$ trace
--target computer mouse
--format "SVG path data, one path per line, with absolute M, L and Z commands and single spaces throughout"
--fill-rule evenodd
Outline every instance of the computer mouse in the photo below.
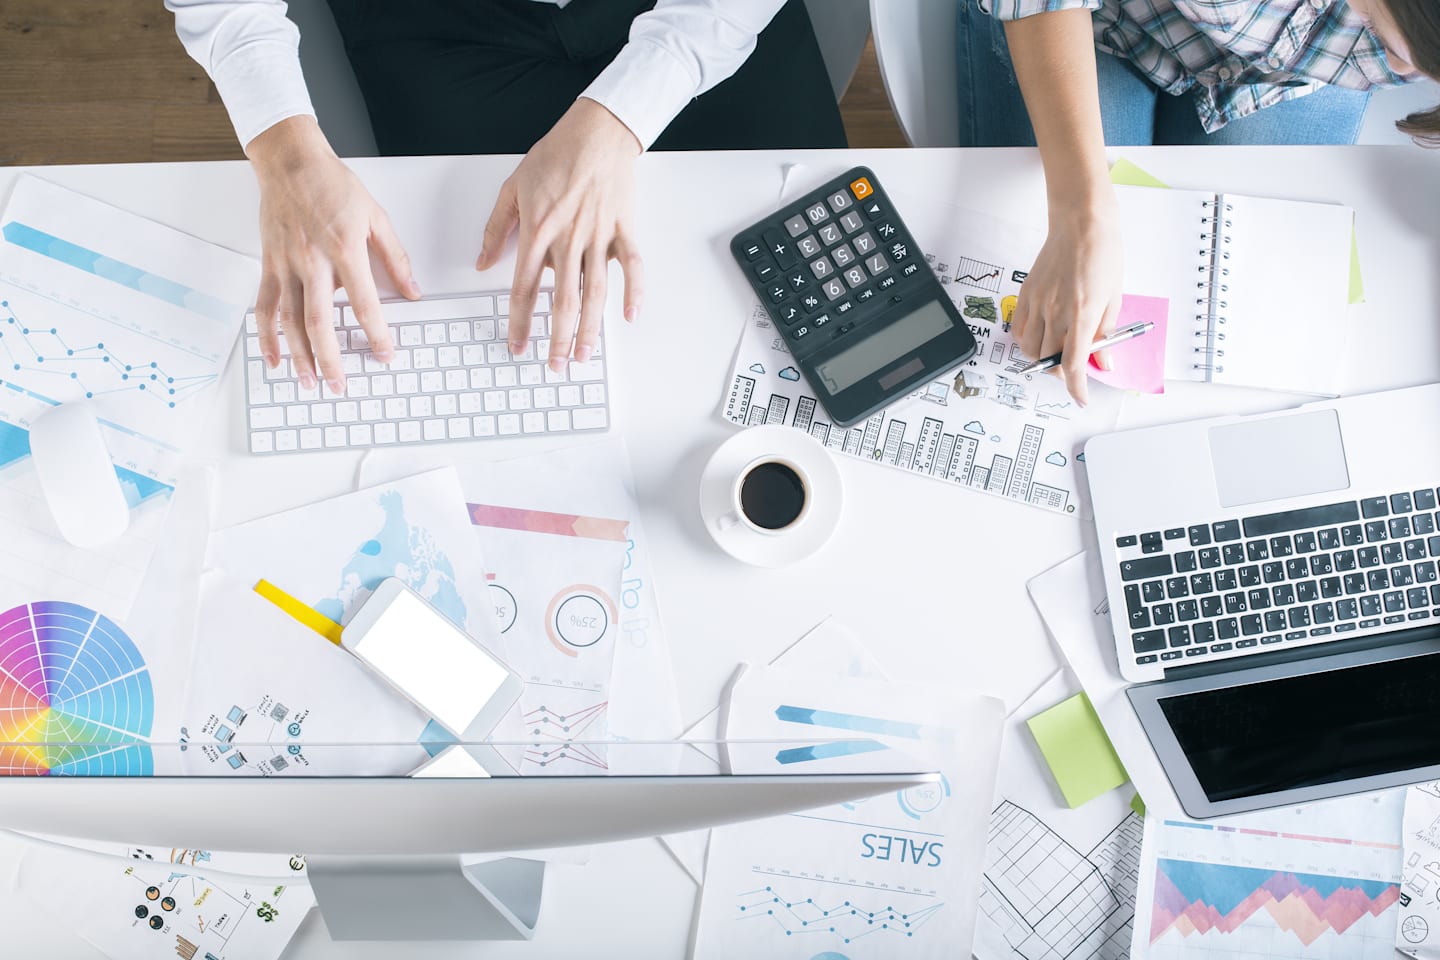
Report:
M 34 465 L 46 503 L 61 534 L 68 543 L 84 549 L 98 548 L 115 540 L 129 527 L 130 511 L 120 481 L 114 469 L 94 408 L 86 403 L 64 403 L 36 418 L 30 428 L 30 444 Z

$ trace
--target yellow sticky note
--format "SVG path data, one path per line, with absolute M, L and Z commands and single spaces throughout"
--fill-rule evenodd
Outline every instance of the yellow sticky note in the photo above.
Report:
M 1132 162 L 1122 157 L 1115 162 L 1110 171 L 1112 183 L 1124 185 L 1160 188 L 1168 188 L 1167 184 L 1150 174 Z
M 1358 238 L 1354 227 L 1352 225 L 1352 241 L 1349 280 L 1349 294 L 1348 303 L 1353 305 L 1364 302 L 1365 298 L 1358 248 Z
M 1128 776 L 1105 733 L 1087 696 L 1082 692 L 1031 718 L 1027 723 L 1068 805 L 1074 808 L 1125 783 Z
M 336 623 L 268 581 L 261 579 L 255 584 L 254 592 L 269 601 L 293 619 L 337 646 L 341 644 L 342 625 Z

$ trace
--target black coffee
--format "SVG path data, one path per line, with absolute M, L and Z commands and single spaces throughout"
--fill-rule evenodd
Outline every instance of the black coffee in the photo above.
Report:
M 751 522 L 764 529 L 775 530 L 785 528 L 798 519 L 805 507 L 807 495 L 803 481 L 795 470 L 783 463 L 769 461 L 758 464 L 747 473 L 741 482 L 740 497 L 742 511 Z

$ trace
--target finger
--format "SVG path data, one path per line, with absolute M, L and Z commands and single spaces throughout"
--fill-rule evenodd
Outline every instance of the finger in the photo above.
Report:
M 303 286 L 297 277 L 292 276 L 285 281 L 280 304 L 280 324 L 290 350 L 295 377 L 305 389 L 313 389 L 316 383 L 314 368 L 314 360 L 304 326 L 304 297 Z
M 583 262 L 583 284 L 581 313 L 574 351 L 576 361 L 584 362 L 590 359 L 599 340 L 603 322 L 603 313 L 608 283 L 608 256 L 605 248 L 597 246 L 591 248 L 585 255 Z M 552 356 L 554 351 L 554 342 L 552 338 Z
M 320 376 L 335 394 L 344 394 L 345 377 L 341 362 L 340 352 L 334 326 L 333 298 L 334 288 L 333 274 L 327 269 L 316 266 L 307 276 L 305 282 L 304 326 Z
M 402 295 L 411 300 L 418 299 L 422 293 L 414 276 L 409 256 L 395 233 L 387 215 L 377 209 L 376 215 L 372 216 L 369 242 Z M 370 288 L 374 289 L 373 278 L 367 264 L 364 272 Z M 354 292 L 346 285 L 347 290 L 354 302 Z
M 261 353 L 268 367 L 273 369 L 278 365 L 279 349 L 277 317 L 281 296 L 281 282 L 277 274 L 267 265 L 263 271 L 257 295 L 255 315 L 258 338 Z
M 1095 333 L 1094 339 L 1102 339 L 1113 333 L 1118 323 L 1121 303 L 1118 299 L 1108 305 L 1099 327 Z M 1093 356 L 1099 368 L 1107 372 L 1113 370 L 1113 366 L 1110 355 L 1110 350 L 1106 348 L 1096 352 Z
M 367 258 L 357 252 L 343 259 L 339 267 L 339 278 L 349 296 L 351 307 L 360 326 L 364 331 L 369 342 L 371 353 L 382 363 L 389 363 L 394 354 L 392 337 L 385 319 Z
M 520 218 L 516 191 L 512 179 L 507 179 L 504 183 L 484 230 L 482 242 L 482 248 L 476 263 L 476 269 L 482 271 L 494 266 L 503 252 L 507 239 L 519 223 Z
M 541 277 L 545 264 L 546 248 L 539 237 L 530 235 L 528 230 L 523 225 L 520 231 L 518 256 L 511 287 L 508 341 L 512 356 L 522 352 L 529 337 L 534 308 L 538 295 Z
M 634 322 L 638 317 L 644 297 L 644 264 L 636 246 L 630 236 L 628 228 L 622 225 L 618 231 L 611 245 L 611 256 L 619 262 L 625 281 L 623 314 L 628 322 Z
M 1090 346 L 1093 342 L 1094 332 L 1088 329 L 1089 324 L 1076 319 L 1072 324 L 1064 341 L 1061 369 L 1069 392 L 1082 407 L 1088 402 L 1088 367 L 1090 355 Z
M 1021 343 L 1026 333 L 1029 320 L 1031 315 L 1029 299 L 1022 290 L 1018 297 L 1012 317 L 1012 327 L 1011 331 L 1017 343 Z
M 554 308 L 552 312 L 549 363 L 551 369 L 557 372 L 563 371 L 571 353 L 580 311 L 580 295 L 581 251 L 578 247 L 560 254 L 555 266 Z

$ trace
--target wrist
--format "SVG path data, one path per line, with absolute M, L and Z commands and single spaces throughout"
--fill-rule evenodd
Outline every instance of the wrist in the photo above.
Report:
M 589 136 L 609 150 L 632 158 L 637 157 L 644 151 L 639 139 L 631 129 L 602 103 L 589 97 L 582 96 L 577 98 L 567 114 L 574 116 L 576 121 Z
M 1047 206 L 1048 218 L 1051 225 L 1066 225 L 1074 227 L 1089 227 L 1117 219 L 1119 211 L 1118 201 L 1113 188 L 1107 177 L 1104 181 L 1053 187 L 1048 190 Z
M 307 115 L 297 115 L 276 123 L 252 139 L 246 147 L 246 152 L 260 179 L 286 174 L 308 165 L 317 159 L 334 159 L 335 155 L 314 117 Z

